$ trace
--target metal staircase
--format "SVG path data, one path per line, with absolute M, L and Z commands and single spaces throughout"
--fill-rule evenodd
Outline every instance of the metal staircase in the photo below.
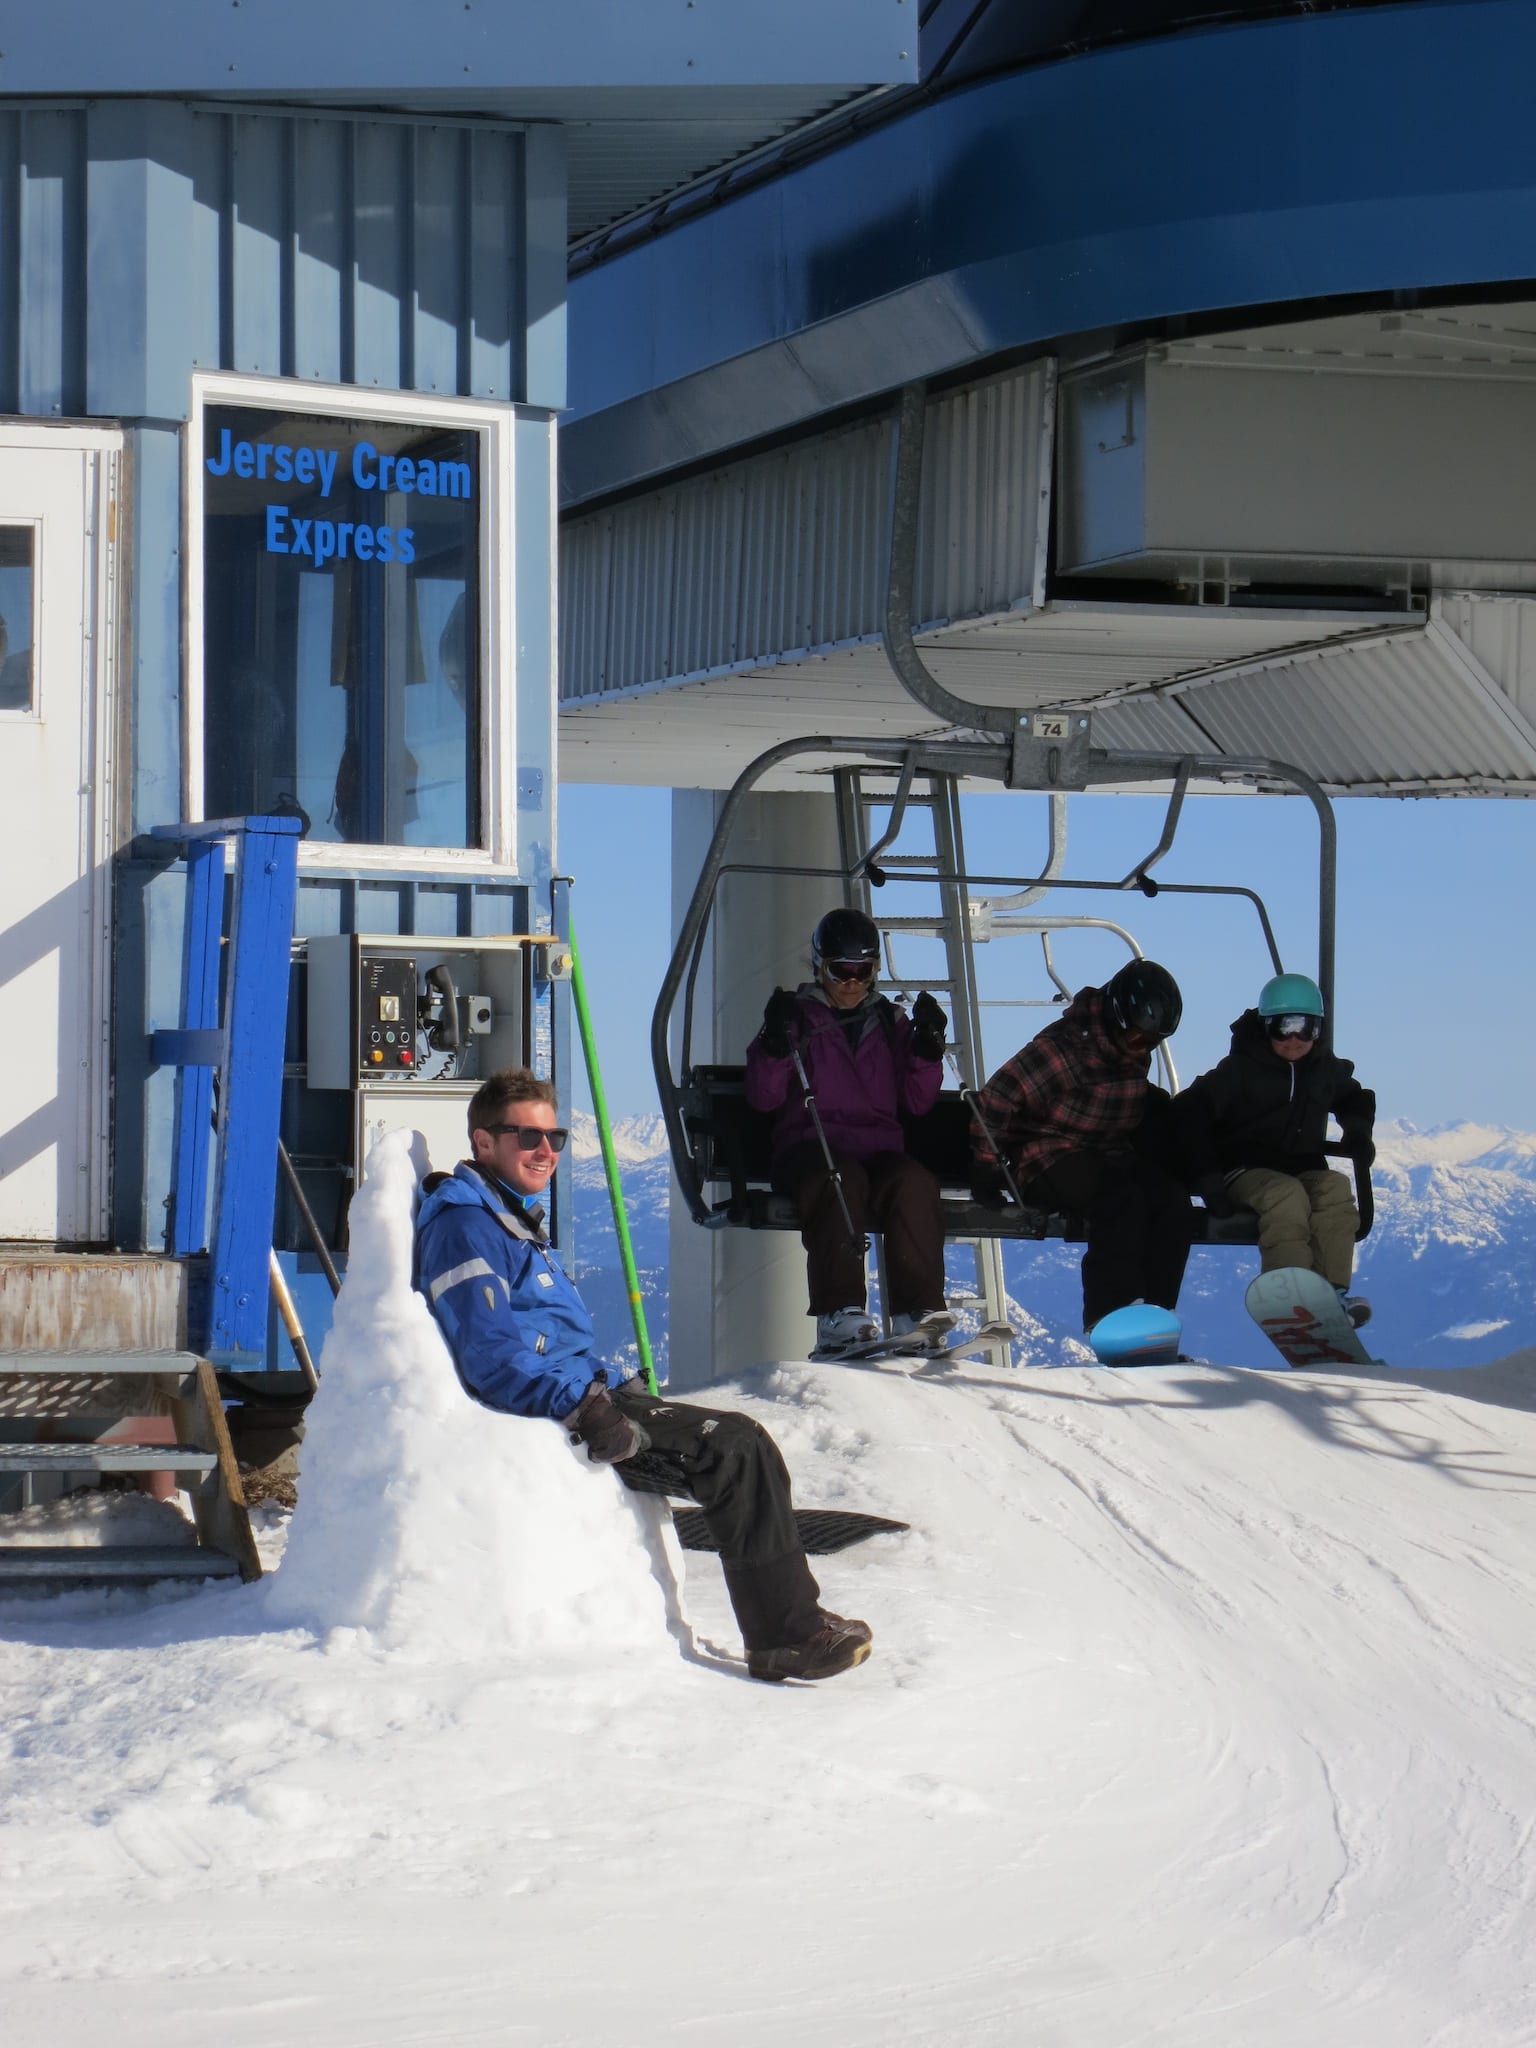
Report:
M 146 1473 L 171 1474 L 191 1495 L 194 1517 L 185 1542 L 48 1545 L 5 1539 L 5 1517 L 0 1515 L 0 1593 L 21 1584 L 143 1583 L 167 1579 L 230 1577 L 255 1580 L 261 1572 L 213 1368 L 187 1351 L 105 1351 L 58 1354 L 30 1351 L 0 1351 L 0 1495 L 9 1483 L 18 1509 L 31 1505 L 41 1477 L 52 1493 L 76 1480 Z

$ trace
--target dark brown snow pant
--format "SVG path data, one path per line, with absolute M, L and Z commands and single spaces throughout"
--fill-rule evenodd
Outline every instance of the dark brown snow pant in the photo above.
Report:
M 866 1304 L 865 1257 L 859 1241 L 868 1230 L 883 1233 L 890 1314 L 919 1315 L 944 1306 L 944 1248 L 939 1185 L 931 1171 L 902 1152 L 887 1152 L 855 1157 L 832 1148 L 856 1235 L 852 1242 L 837 1191 L 819 1144 L 810 1143 L 792 1148 L 773 1166 L 773 1191 L 794 1198 L 799 1213 L 808 1267 L 809 1313 L 815 1316 Z
M 794 1517 L 790 1476 L 776 1442 L 762 1426 L 738 1412 L 713 1410 L 650 1395 L 638 1378 L 611 1391 L 612 1401 L 648 1433 L 651 1448 L 614 1467 L 622 1480 L 629 1473 L 696 1502 L 719 1548 L 728 1591 L 747 1650 L 780 1648 L 807 1641 L 820 1627 L 819 1587 L 809 1568 Z

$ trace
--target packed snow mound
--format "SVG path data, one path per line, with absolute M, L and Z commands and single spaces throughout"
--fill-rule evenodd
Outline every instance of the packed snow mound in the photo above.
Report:
M 259 1589 L 266 1616 L 276 1625 L 367 1630 L 381 1649 L 415 1661 L 590 1652 L 594 1644 L 667 1653 L 667 1608 L 647 1537 L 653 1519 L 614 1477 L 579 1460 L 557 1425 L 494 1414 L 466 1396 L 427 1304 L 411 1285 L 417 1178 L 409 1134 L 401 1132 L 378 1143 L 350 1212 L 349 1266 L 320 1363 L 321 1388 L 310 1408 L 301 1462 L 300 1499 L 282 1569 Z

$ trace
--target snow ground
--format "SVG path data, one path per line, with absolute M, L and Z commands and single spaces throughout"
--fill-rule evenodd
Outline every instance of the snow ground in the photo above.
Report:
M 1029 2048 L 1357 2048 L 1508 2048 L 1536 2040 L 1533 1597 L 1536 1593 L 1536 1352 L 1450 1375 L 1304 1376 L 1187 1366 L 1152 1372 L 962 1365 L 939 1376 L 784 1363 L 720 1394 L 770 1423 L 807 1503 L 904 1516 L 913 1528 L 816 1563 L 828 1604 L 873 1623 L 873 1660 L 819 1689 L 746 1681 L 715 1560 L 687 1560 L 694 1649 L 667 1615 L 650 1508 L 570 1454 L 558 1429 L 490 1416 L 463 1399 L 405 1271 L 409 1195 L 403 1151 L 375 1165 L 353 1211 L 354 1260 L 326 1353 L 284 1564 L 258 1587 L 13 1599 L 0 1608 L 0 2000 L 8 2048 L 81 2040 L 331 2048 L 594 2043 L 1029 2044 Z M 263 1541 L 276 1557 L 289 1518 L 267 1514 Z

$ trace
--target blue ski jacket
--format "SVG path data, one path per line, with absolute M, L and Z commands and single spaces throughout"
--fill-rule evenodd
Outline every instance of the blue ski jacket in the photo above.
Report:
M 493 1409 L 521 1416 L 563 1419 L 576 1407 L 599 1373 L 591 1355 L 594 1328 L 589 1312 L 551 1250 L 542 1228 L 542 1211 L 531 1216 L 518 1197 L 466 1160 L 449 1176 L 430 1176 L 417 1222 L 414 1284 L 425 1297 L 444 1335 L 462 1383 L 471 1395 Z

